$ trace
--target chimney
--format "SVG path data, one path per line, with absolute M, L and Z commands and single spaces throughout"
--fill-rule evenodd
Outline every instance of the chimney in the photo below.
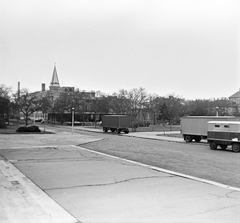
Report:
M 20 96 L 20 80 L 18 83 L 18 99 Z
M 45 91 L 45 83 L 42 83 L 42 91 Z

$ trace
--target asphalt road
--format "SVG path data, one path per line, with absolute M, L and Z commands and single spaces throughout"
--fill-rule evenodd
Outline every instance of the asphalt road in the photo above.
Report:
M 94 133 L 76 130 L 75 130 L 74 134 L 80 133 L 86 135 L 97 135 L 105 140 L 97 142 L 89 143 L 80 146 L 82 147 L 123 158 L 162 168 L 197 177 L 217 182 L 231 186 L 240 187 L 240 153 L 234 153 L 230 150 L 220 150 L 214 151 L 210 150 L 208 145 L 203 143 L 201 144 L 193 143 L 187 144 L 145 139 L 128 137 L 125 137 L 124 134 L 120 135 L 109 133 Z M 70 129 L 58 128 L 57 131 L 70 131 Z
M 211 151 L 207 146 L 194 145 L 190 145 L 151 140 L 137 139 L 128 138 L 124 137 L 124 139 L 117 137 L 96 143 L 84 145 L 83 147 L 90 149 L 99 151 L 120 157 L 159 167 L 162 168 L 210 180 L 232 186 L 240 187 L 240 168 L 239 164 L 240 154 L 235 154 L 230 151 Z

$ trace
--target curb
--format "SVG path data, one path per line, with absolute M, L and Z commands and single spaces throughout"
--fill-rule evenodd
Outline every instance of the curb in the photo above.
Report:
M 62 223 L 75 223 L 80 222 L 57 203 L 35 184 L 28 178 L 17 169 L 14 165 L 7 161 L 0 160 L 0 165 L 1 185 L 2 189 L 0 193 L 3 199 L 8 199 L 8 202 L 2 202 L 1 207 L 3 211 L 0 217 L 0 221 L 7 222 L 32 222 L 39 223 L 43 222 Z
M 147 168 L 157 171 L 180 177 L 199 182 L 208 184 L 214 186 L 229 190 L 237 191 L 240 192 L 240 188 L 232 186 L 205 179 L 197 177 L 192 176 L 187 174 L 184 174 L 177 172 L 169 170 L 155 166 L 150 165 L 127 159 L 101 152 L 88 149 L 84 148 L 80 146 L 70 145 L 73 147 L 77 147 L 81 149 L 82 150 L 97 154 L 111 158 L 124 161 L 132 164 L 141 166 Z
M 179 138 L 168 136 L 162 136 L 156 135 L 155 137 L 139 136 L 135 135 L 131 135 L 131 133 L 129 134 L 118 134 L 118 136 L 128 137 L 139 138 L 147 139 L 152 140 L 164 141 L 169 142 L 182 143 L 186 143 L 183 138 Z M 103 132 L 99 130 L 90 129 L 80 128 L 76 128 L 76 130 L 81 131 L 91 132 L 96 133 L 103 133 Z M 192 144 L 197 145 L 208 146 L 208 144 L 209 143 L 205 142 L 195 143 L 195 142 Z M 186 144 L 190 144 L 192 143 L 188 143 Z M 169 133 L 168 135 L 170 135 Z

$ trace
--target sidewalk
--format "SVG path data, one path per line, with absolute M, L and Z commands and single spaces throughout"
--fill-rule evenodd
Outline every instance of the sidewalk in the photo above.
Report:
M 157 132 L 153 131 L 151 132 L 129 132 L 128 134 L 122 133 L 121 132 L 121 136 L 132 137 L 143 138 L 156 140 L 160 140 L 176 142 L 185 142 L 183 139 L 183 138 L 168 136 L 166 135 L 176 134 L 180 134 L 180 131 L 173 131 Z M 93 132 L 98 132 L 103 133 L 103 130 L 98 128 L 90 127 L 86 127 L 77 126 L 73 127 L 77 130 L 79 130 Z
M 149 139 L 156 140 L 161 140 L 171 142 L 186 143 L 183 138 L 184 137 L 175 137 L 170 135 L 180 134 L 180 131 L 164 131 L 157 132 L 153 131 L 149 132 L 140 132 L 136 131 L 138 132 L 129 132 L 128 134 L 122 133 L 121 132 L 121 136 L 132 137 Z M 85 127 L 77 126 L 76 125 L 75 130 L 87 131 L 92 132 L 96 132 L 103 133 L 103 130 L 98 128 L 90 127 Z M 206 139 L 202 139 L 201 142 L 206 143 L 207 143 L 207 141 Z
M 133 132 L 125 135 L 123 136 L 133 137 L 144 138 L 146 139 L 161 140 L 175 142 L 185 142 L 183 138 L 169 136 L 172 134 L 180 134 L 180 131 L 170 131 L 168 132 Z
M 0 160 L 0 222 L 3 223 L 77 223 L 78 221 L 53 200 L 31 181 L 19 171 L 10 163 L 6 161 Z
M 87 142 L 92 142 L 102 138 L 83 136 L 75 137 L 74 134 L 66 133 L 62 134 L 40 135 L 31 136 L 9 135 L 0 138 L 0 151 L 7 160 L 2 157 L 0 161 L 0 223 L 30 223 L 47 222 L 51 223 L 90 222 L 94 223 L 103 222 L 129 223 L 134 222 L 164 222 L 189 222 L 234 223 L 240 221 L 240 189 L 198 179 L 159 168 L 138 163 L 88 150 L 74 145 Z M 138 137 L 152 137 L 157 133 L 140 133 Z M 136 133 L 129 133 L 128 137 L 136 137 Z M 173 138 L 166 136 L 155 136 L 162 137 Z

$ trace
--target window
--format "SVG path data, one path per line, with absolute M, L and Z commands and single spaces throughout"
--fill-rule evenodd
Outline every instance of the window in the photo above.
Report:
M 224 128 L 229 128 L 229 125 L 224 125 Z
M 221 126 L 219 125 L 215 125 L 216 128 L 217 126 L 217 128 Z

